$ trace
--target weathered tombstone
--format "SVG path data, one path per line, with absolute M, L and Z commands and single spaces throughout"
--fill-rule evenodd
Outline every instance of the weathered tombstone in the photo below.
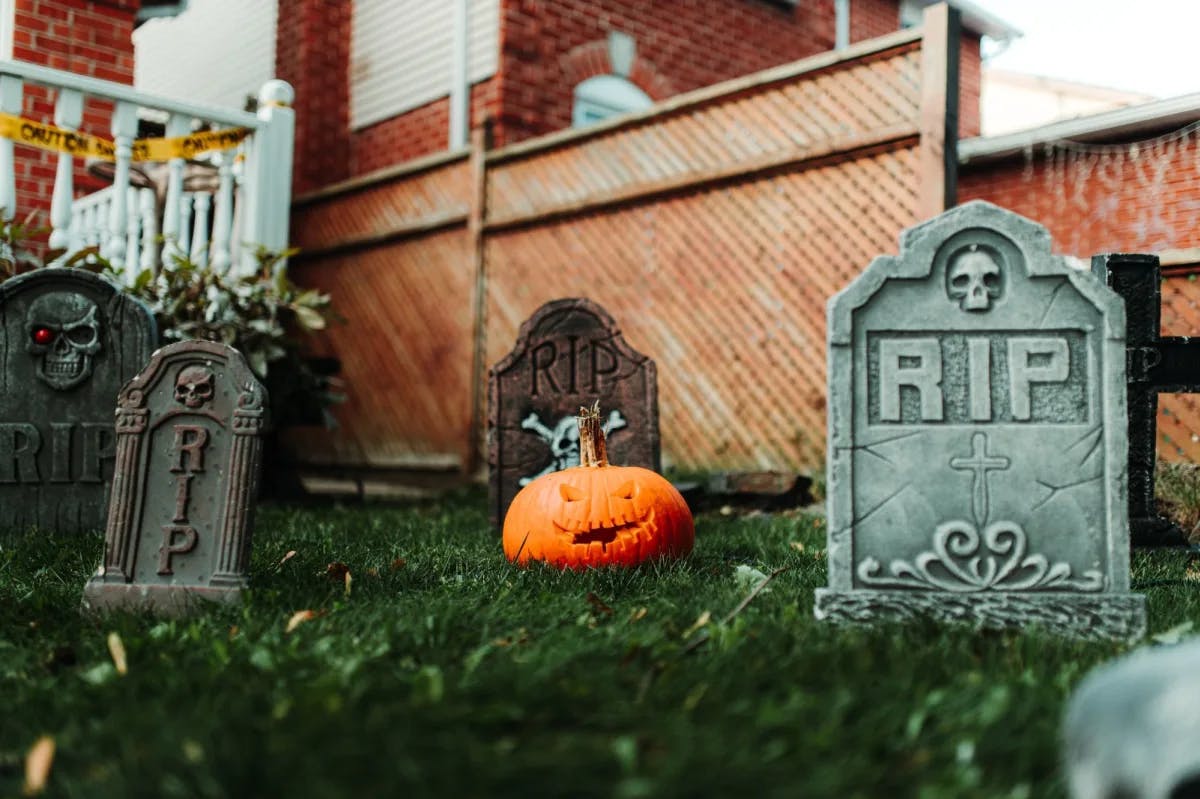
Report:
M 579 464 L 577 417 L 580 406 L 590 406 L 598 399 L 607 419 L 608 450 L 613 463 L 661 470 L 655 362 L 631 349 L 610 314 L 588 299 L 572 298 L 547 302 L 522 324 L 514 350 L 489 370 L 488 405 L 489 504 L 492 524 L 500 524 L 515 494 L 533 478 Z
M 881 257 L 829 303 L 828 588 L 817 590 L 815 615 L 837 621 L 873 621 L 924 616 L 991 627 L 1037 625 L 1059 634 L 1127 639 L 1142 634 L 1145 624 L 1144 596 L 1129 593 L 1129 536 L 1126 501 L 1125 319 L 1120 299 L 1089 273 L 1073 269 L 1051 253 L 1045 228 L 984 202 L 971 202 L 903 233 L 899 257 Z
M 70 268 L 42 268 L 0 283 L 0 528 L 36 527 L 69 533 L 104 528 L 108 488 L 112 476 L 115 440 L 112 409 L 120 388 L 144 365 L 157 343 L 157 329 L 148 309 L 107 280 L 89 272 Z
M 246 581 L 254 509 L 261 467 L 262 436 L 266 419 L 267 394 L 238 351 L 219 343 L 186 340 L 157 350 L 144 370 L 122 389 L 117 405 L 117 452 L 103 563 L 85 587 L 84 603 L 93 609 L 146 608 L 168 612 L 183 611 L 197 599 L 235 601 Z

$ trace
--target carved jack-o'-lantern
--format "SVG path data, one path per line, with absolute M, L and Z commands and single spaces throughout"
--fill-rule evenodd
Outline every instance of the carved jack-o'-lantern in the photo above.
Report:
M 521 564 L 538 559 L 567 569 L 608 564 L 632 565 L 661 555 L 680 557 L 691 551 L 695 539 L 692 515 L 679 492 L 664 477 L 642 467 L 619 467 L 608 464 L 598 405 L 591 410 L 582 409 L 579 420 L 581 465 L 545 475 L 526 485 L 514 498 L 504 519 L 503 546 L 506 557 Z

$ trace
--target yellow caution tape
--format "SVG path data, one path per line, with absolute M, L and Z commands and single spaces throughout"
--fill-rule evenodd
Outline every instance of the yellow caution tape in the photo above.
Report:
M 68 153 L 77 157 L 89 157 L 116 161 L 116 144 L 111 140 L 11 115 L 0 113 L 0 137 L 40 149 Z M 138 139 L 132 142 L 132 161 L 164 161 L 174 158 L 190 158 L 215 150 L 225 150 L 236 146 L 252 133 L 251 129 L 239 127 L 198 133 L 182 137 Z

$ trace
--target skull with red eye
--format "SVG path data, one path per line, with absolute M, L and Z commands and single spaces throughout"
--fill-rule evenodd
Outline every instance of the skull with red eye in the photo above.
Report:
M 76 293 L 51 293 L 40 296 L 31 303 L 26 318 L 26 350 L 38 361 L 37 376 L 55 390 L 66 390 L 81 384 L 91 376 L 94 366 L 94 358 L 101 348 L 101 325 L 98 318 L 98 307 L 94 302 Z

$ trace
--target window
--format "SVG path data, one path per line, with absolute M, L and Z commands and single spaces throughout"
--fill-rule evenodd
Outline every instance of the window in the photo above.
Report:
M 652 105 L 652 100 L 646 93 L 625 78 L 612 74 L 595 76 L 580 83 L 575 87 L 572 120 L 573 127 L 583 127 L 617 115 L 643 109 Z

